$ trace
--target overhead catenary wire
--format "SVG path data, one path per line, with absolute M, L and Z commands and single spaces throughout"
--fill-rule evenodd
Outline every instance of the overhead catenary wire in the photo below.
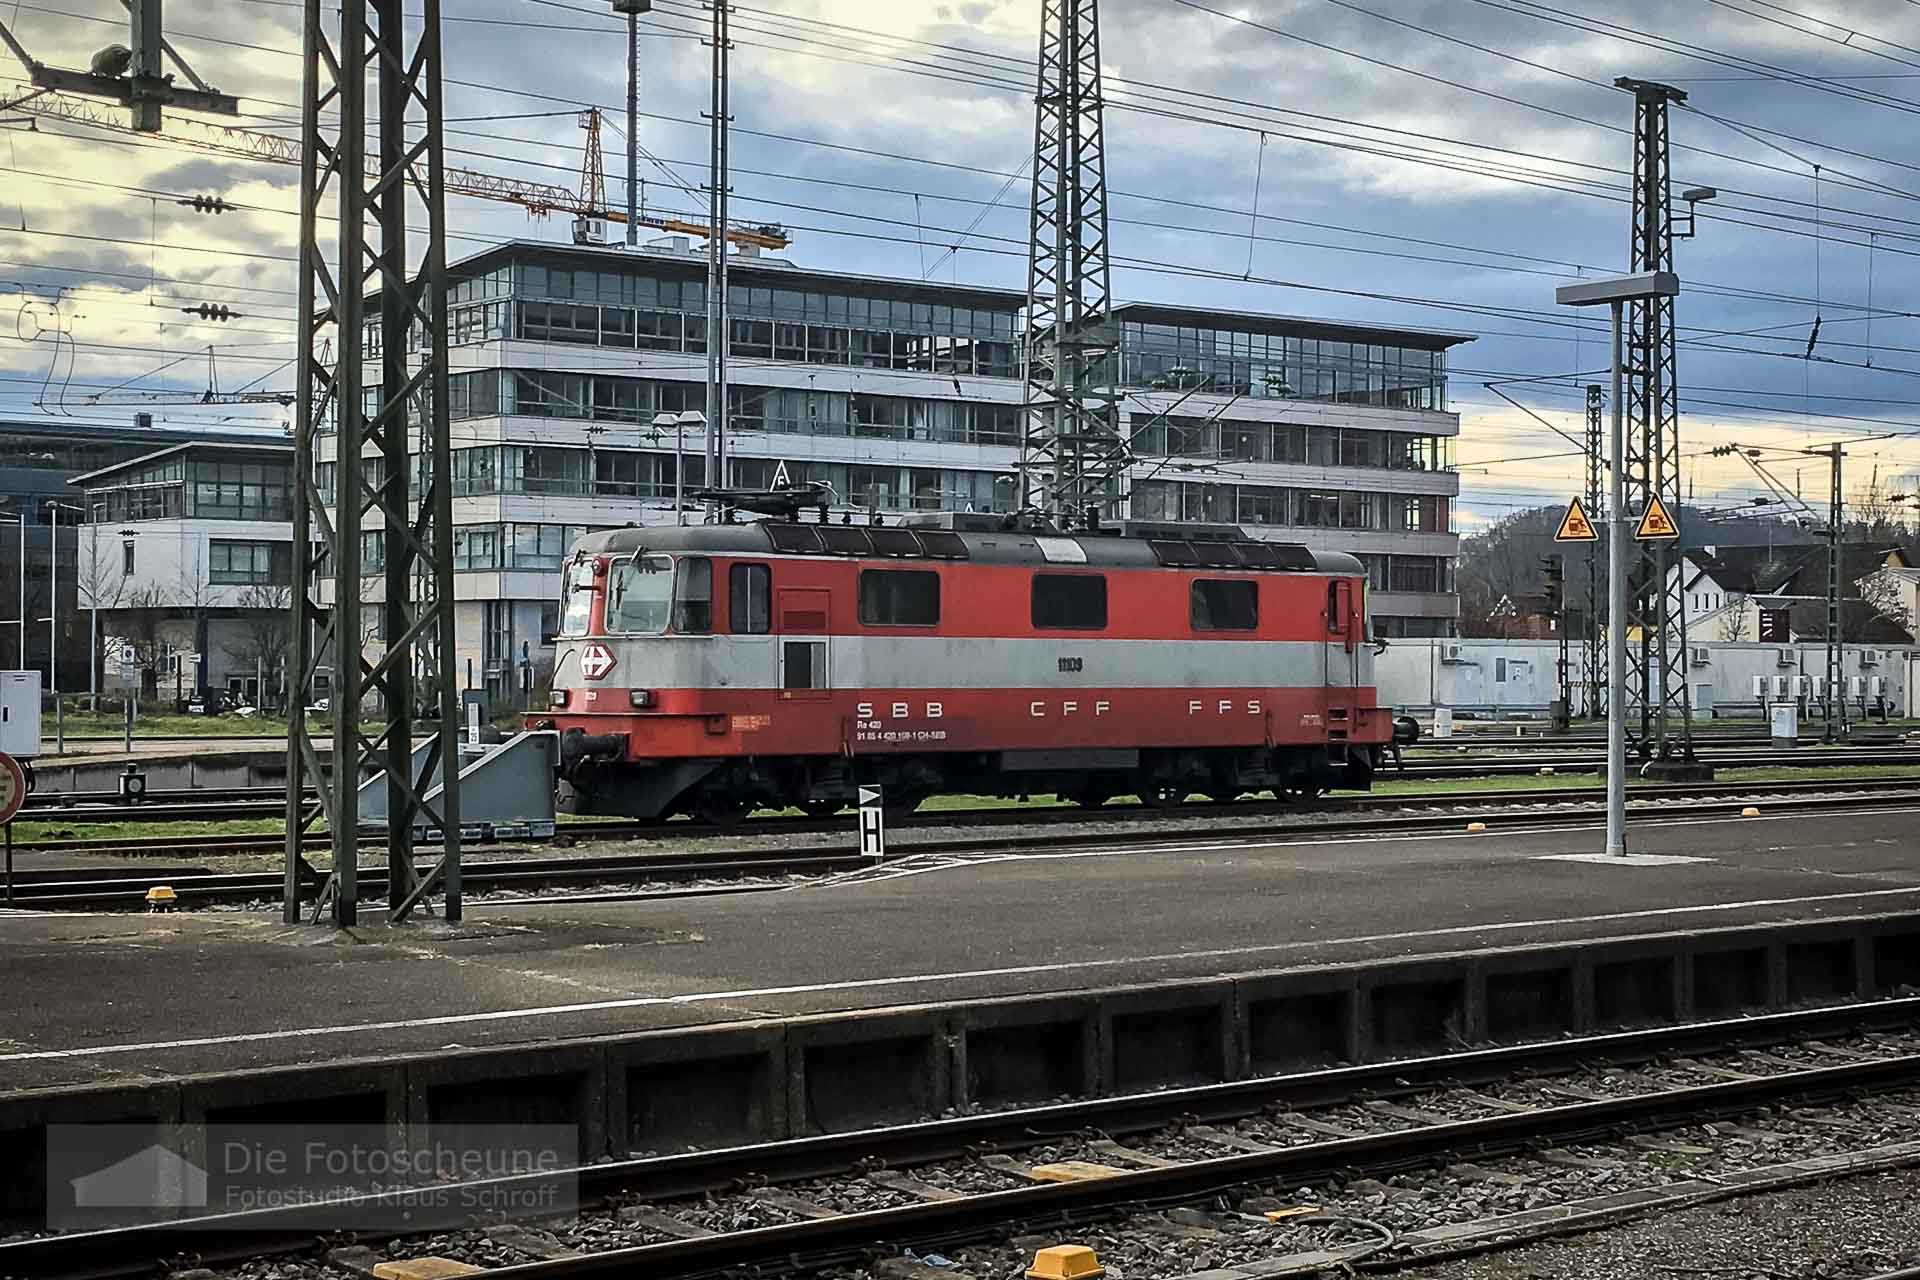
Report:
M 1578 330 L 1574 330 L 1574 332 L 1578 332 Z

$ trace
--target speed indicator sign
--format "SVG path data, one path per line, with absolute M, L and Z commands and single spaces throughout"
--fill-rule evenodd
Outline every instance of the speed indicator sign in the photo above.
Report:
M 0 753 L 0 826 L 11 822 L 22 806 L 27 792 L 26 776 L 22 767 L 11 755 Z

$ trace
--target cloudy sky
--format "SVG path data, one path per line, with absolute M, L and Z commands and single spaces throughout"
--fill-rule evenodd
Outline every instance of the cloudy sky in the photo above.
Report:
M 1581 391 L 1605 364 L 1600 320 L 1554 312 L 1555 283 L 1625 268 L 1632 98 L 1610 86 L 1620 74 L 1669 82 L 1691 95 L 1673 117 L 1675 189 L 1707 184 L 1721 191 L 1679 250 L 1683 451 L 1694 500 L 1727 507 L 1764 491 L 1743 463 L 1706 454 L 1724 443 L 1792 449 L 1847 439 L 1853 477 L 1911 491 L 1920 465 L 1920 149 L 1920 0 L 1252 0 L 1106 0 L 1102 11 L 1116 291 L 1124 297 L 1422 326 L 1477 336 L 1454 352 L 1449 398 L 1462 417 L 1463 528 L 1570 492 L 1580 465 L 1546 423 L 1579 432 Z M 799 263 L 1021 287 L 1038 0 L 921 4 L 859 0 L 753 0 L 734 9 L 735 214 L 790 227 Z M 297 169 L 70 122 L 0 129 L 0 339 L 0 418 L 50 412 L 92 419 L 132 412 L 84 402 L 97 390 L 206 386 L 209 343 L 222 386 L 290 390 Z M 625 37 L 600 0 L 446 0 L 451 163 L 569 185 L 579 177 L 579 108 L 598 103 L 623 124 Z M 649 208 L 700 215 L 708 56 L 696 0 L 657 0 L 642 39 L 642 178 Z M 297 118 L 299 5 L 291 0 L 204 0 L 168 5 L 169 36 L 207 81 L 243 96 L 243 126 L 286 136 Z M 126 38 L 118 0 L 0 0 L 0 17 L 42 61 L 83 67 L 95 48 Z M 567 220 L 532 221 L 511 206 L 458 198 L 448 208 L 456 257 L 514 236 L 565 240 Z M 1823 498 L 1824 464 L 1782 457 L 1774 472 Z M 223 408 L 226 421 L 273 430 L 285 416 L 274 406 Z M 623 139 L 608 135 L 610 194 L 623 200 Z M 176 202 L 218 195 L 237 209 L 212 217 Z M 181 314 L 204 302 L 242 313 L 223 324 Z M 209 410 L 159 406 L 168 422 L 213 420 Z M 1516 379 L 1506 390 L 1541 417 L 1511 407 L 1484 384 Z

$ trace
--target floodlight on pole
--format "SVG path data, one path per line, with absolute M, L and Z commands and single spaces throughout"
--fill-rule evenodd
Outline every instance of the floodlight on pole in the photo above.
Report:
M 638 229 L 637 126 L 639 16 L 652 12 L 653 0 L 611 0 L 612 11 L 627 18 L 627 136 L 626 177 L 627 195 L 625 241 L 629 248 L 637 244 Z
M 1611 373 L 1612 383 L 1608 519 L 1611 525 L 1608 549 L 1608 635 L 1611 669 L 1615 674 L 1608 688 L 1607 793 L 1606 854 L 1620 856 L 1626 855 L 1625 815 L 1626 725 L 1625 673 L 1627 661 L 1627 547 L 1633 536 L 1631 519 L 1624 503 L 1625 446 L 1622 391 L 1624 309 L 1629 302 L 1679 295 L 1681 283 L 1674 272 L 1660 271 L 1561 286 L 1556 291 L 1556 302 L 1568 306 L 1609 306 L 1612 315 Z
M 1687 204 L 1684 230 L 1675 229 L 1674 234 L 1676 238 L 1691 238 L 1695 235 L 1698 204 L 1716 199 L 1719 193 L 1717 189 L 1709 186 L 1699 186 L 1682 191 L 1682 198 Z

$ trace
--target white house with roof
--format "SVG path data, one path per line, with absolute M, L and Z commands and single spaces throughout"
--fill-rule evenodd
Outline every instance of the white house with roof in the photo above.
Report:
M 78 533 L 76 581 L 80 608 L 89 625 L 96 610 L 103 643 L 103 691 L 139 690 L 147 698 L 179 698 L 213 688 L 271 702 L 281 686 L 291 603 L 291 446 L 269 440 L 257 443 L 197 442 L 176 445 L 74 477 L 69 484 L 83 491 L 87 522 Z
M 1669 588 L 1680 590 L 1690 642 L 1758 640 L 1761 610 L 1787 610 L 1791 640 L 1825 638 L 1828 554 L 1826 543 L 1709 545 L 1685 551 L 1669 571 Z M 1842 631 L 1846 641 L 1908 644 L 1920 594 L 1920 571 L 1909 568 L 1902 548 L 1881 543 L 1847 543 L 1841 548 Z M 1885 607 L 1887 595 L 1902 594 L 1908 603 L 1905 612 Z M 1885 584 L 1888 590 L 1878 590 L 1867 584 Z

